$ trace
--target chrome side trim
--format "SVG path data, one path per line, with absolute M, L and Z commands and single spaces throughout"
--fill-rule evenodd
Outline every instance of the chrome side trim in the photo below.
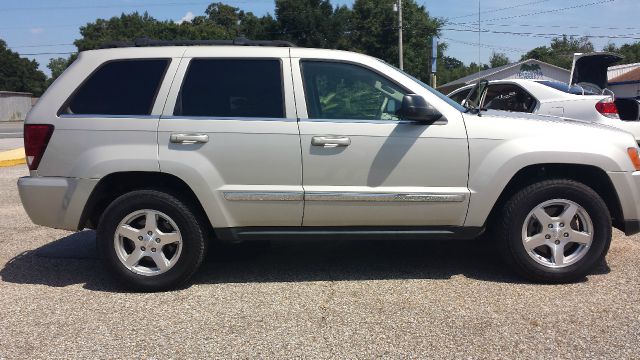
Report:
M 460 194 L 406 193 L 357 193 L 335 192 L 310 192 L 305 194 L 304 199 L 307 201 L 348 201 L 381 202 L 463 202 L 466 198 L 466 194 Z
M 112 115 L 90 114 L 61 114 L 57 116 L 60 118 L 89 118 L 120 119 L 153 119 L 158 120 L 160 117 L 160 115 Z
M 435 125 L 447 125 L 447 120 L 445 119 L 432 122 L 425 122 L 409 120 L 367 120 L 345 119 L 304 119 L 302 118 L 298 121 L 302 122 L 306 122 L 333 123 L 351 123 L 358 124 L 356 123 L 376 124 L 383 125 L 381 124 L 394 125 L 402 124 L 405 125 L 420 125 L 424 126 Z
M 260 192 L 238 191 L 228 191 L 223 193 L 225 199 L 229 201 L 303 201 L 304 197 L 303 192 Z
M 228 120 L 245 121 L 267 121 L 292 122 L 296 122 L 299 120 L 296 118 L 274 118 L 252 117 L 226 117 L 204 116 L 162 116 L 160 120 L 185 120 L 218 121 Z

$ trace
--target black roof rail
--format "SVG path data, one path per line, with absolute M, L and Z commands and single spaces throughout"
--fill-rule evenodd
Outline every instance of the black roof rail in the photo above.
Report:
M 296 47 L 296 45 L 288 41 L 280 40 L 251 40 L 241 37 L 230 40 L 159 40 L 147 38 L 139 38 L 131 42 L 127 41 L 112 41 L 104 44 L 99 48 L 103 49 L 114 48 L 137 47 L 171 46 L 233 46 L 261 46 L 284 47 Z

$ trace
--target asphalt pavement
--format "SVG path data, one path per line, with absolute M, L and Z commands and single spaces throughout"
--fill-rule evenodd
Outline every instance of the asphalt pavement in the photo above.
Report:
M 173 292 L 151 294 L 123 293 L 100 266 L 95 249 L 95 234 L 91 231 L 75 233 L 36 226 L 29 221 L 19 201 L 15 184 L 18 177 L 27 174 L 25 166 L 0 168 L 0 359 L 28 358 L 382 358 L 485 359 L 640 359 L 640 236 L 626 237 L 617 230 L 607 261 L 581 282 L 567 285 L 539 285 L 522 282 L 501 264 L 492 248 L 481 241 L 468 242 L 320 241 L 283 241 L 235 246 L 212 246 L 207 260 L 190 285 Z

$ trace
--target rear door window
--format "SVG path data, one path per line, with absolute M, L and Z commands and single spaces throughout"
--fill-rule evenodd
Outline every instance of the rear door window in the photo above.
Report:
M 158 90 L 169 63 L 169 59 L 137 59 L 135 60 L 121 60 L 108 62 L 100 67 L 77 89 L 60 113 L 64 114 L 101 115 L 150 115 Z
M 242 117 L 275 118 L 284 118 L 284 106 L 282 84 L 282 68 L 280 59 L 193 59 L 190 63 L 175 106 L 174 115 L 181 116 L 227 117 L 234 118 Z

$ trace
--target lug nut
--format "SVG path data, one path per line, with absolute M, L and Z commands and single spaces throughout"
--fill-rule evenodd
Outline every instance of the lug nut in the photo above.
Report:
M 564 227 L 564 223 L 560 223 L 560 227 Z
M 140 249 L 143 251 L 146 251 L 146 249 L 143 245 Z
M 160 243 L 161 242 L 160 238 L 156 238 L 155 241 L 156 243 Z
M 152 235 L 152 232 L 150 231 L 147 232 L 148 235 Z
M 546 236 L 545 234 L 545 239 L 550 239 L 551 236 L 547 234 Z
M 557 245 L 561 244 L 560 243 L 560 240 L 556 240 L 555 243 Z
M 156 252 L 156 248 L 151 248 L 152 253 L 153 252 Z
M 548 228 L 553 228 L 553 226 L 554 225 L 550 224 L 549 223 Z
M 143 240 L 143 238 L 144 237 L 140 236 L 139 235 L 138 240 L 142 241 L 140 240 Z
M 564 233 L 564 237 L 569 237 L 569 233 Z

